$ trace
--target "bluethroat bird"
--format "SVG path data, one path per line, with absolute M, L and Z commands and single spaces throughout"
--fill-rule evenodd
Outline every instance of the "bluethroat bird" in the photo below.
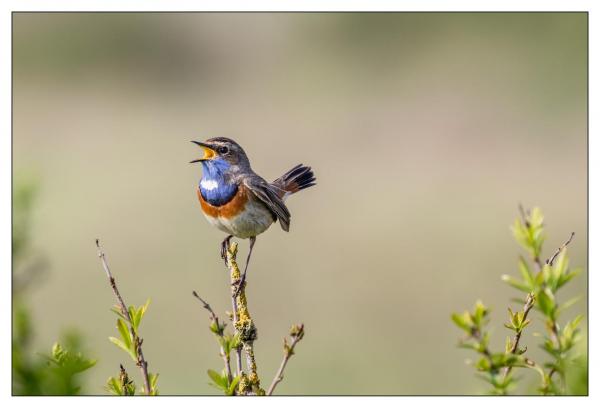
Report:
M 231 237 L 236 237 L 250 240 L 249 250 L 244 271 L 234 295 L 236 295 L 244 284 L 251 255 L 257 236 L 267 230 L 277 220 L 284 231 L 289 231 L 291 214 L 284 203 L 287 197 L 301 190 L 315 185 L 316 180 L 310 166 L 297 165 L 280 177 L 270 183 L 253 171 L 248 158 L 241 146 L 231 139 L 218 137 L 203 142 L 191 141 L 202 148 L 203 157 L 189 163 L 201 162 L 203 171 L 197 191 L 202 210 L 209 223 L 228 234 L 221 244 L 221 257 L 226 260 L 226 253 Z

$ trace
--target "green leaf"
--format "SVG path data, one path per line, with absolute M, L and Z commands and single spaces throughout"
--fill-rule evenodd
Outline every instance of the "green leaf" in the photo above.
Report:
M 542 245 L 545 239 L 543 232 L 543 215 L 541 211 L 538 207 L 532 209 L 527 217 L 528 227 L 522 226 L 524 230 L 523 235 L 525 235 L 526 248 L 535 259 L 540 257 Z
M 481 301 L 477 301 L 475 305 L 474 314 L 473 312 L 472 319 L 474 324 L 478 327 L 482 325 L 484 317 L 488 314 L 488 310 L 483 304 Z
M 481 341 L 479 343 L 479 350 L 477 350 L 481 353 L 483 353 L 488 346 L 489 344 L 490 336 L 489 332 L 484 332 L 481 337 Z
M 526 217 L 528 226 L 523 224 L 520 219 L 516 219 L 512 227 L 513 235 L 516 241 L 529 252 L 532 257 L 539 258 L 541 252 L 541 248 L 545 238 L 543 234 L 543 215 L 538 207 L 534 207 Z
M 133 351 L 134 350 L 129 349 L 121 340 L 114 337 L 109 337 L 109 341 L 116 345 L 120 348 L 127 352 L 131 357 L 133 361 L 137 363 L 137 357 Z
M 219 342 L 223 348 L 223 350 L 225 354 L 225 356 L 229 358 L 232 349 L 235 341 L 233 336 L 228 334 L 229 335 L 223 335 L 223 337 L 218 337 Z
M 147 299 L 147 300 L 143 306 L 141 306 L 139 310 L 140 314 L 140 323 L 141 321 L 141 320 L 144 316 L 150 304 L 150 299 Z
M 559 305 L 556 311 L 557 316 L 564 311 L 576 303 L 581 299 L 581 296 L 577 296 L 566 301 Z
M 231 347 L 232 351 L 234 349 L 237 349 L 241 344 L 241 332 L 236 332 L 232 338 L 230 347 Z
M 240 376 L 237 376 L 233 378 L 231 383 L 228 388 L 227 393 L 228 396 L 231 396 L 235 394 L 235 391 L 238 384 L 240 380 Z
M 80 352 L 79 354 L 78 352 L 75 366 L 73 370 L 75 372 L 81 372 L 86 370 L 96 365 L 97 361 L 98 360 L 88 359 L 84 359 Z
M 555 272 L 556 275 L 559 276 L 563 275 L 567 270 L 569 265 L 569 259 L 567 255 L 567 248 L 564 248 L 559 254 L 555 260 L 553 264 L 553 268 Z
M 127 396 L 131 396 L 135 395 L 136 389 L 135 385 L 132 380 L 127 385 L 126 383 L 122 389 L 123 395 Z
M 541 288 L 543 285 L 545 281 L 545 277 L 543 271 L 539 271 L 535 277 L 535 283 L 536 287 Z
M 477 351 L 478 351 L 481 349 L 480 344 L 479 342 L 472 342 L 460 341 L 458 345 L 459 348 L 471 349 Z
M 563 274 L 559 277 L 557 285 L 557 289 L 561 287 L 567 283 L 573 278 L 577 276 L 582 272 L 582 268 L 576 268 L 569 272 Z
M 128 309 L 129 316 L 133 326 L 134 332 L 138 333 L 137 332 L 137 327 L 134 321 L 135 320 L 136 310 L 135 306 L 131 305 L 130 305 Z
M 117 327 L 122 339 L 124 344 L 127 348 L 128 349 L 132 349 L 133 340 L 131 336 L 131 334 L 124 320 L 120 318 L 117 321 Z
M 116 378 L 112 377 L 109 377 L 105 388 L 111 393 L 115 395 L 121 396 L 124 395 L 121 386 L 119 382 Z
M 48 361 L 48 366 L 49 374 L 54 380 L 64 383 L 66 388 L 59 392 L 66 395 L 73 395 L 78 394 L 80 388 L 75 383 L 74 376 L 92 367 L 96 364 L 96 360 L 88 359 L 83 356 L 81 352 L 75 352 L 63 347 L 58 342 L 53 345 L 50 356 L 43 355 Z
M 523 366 L 525 362 L 524 358 L 518 354 L 506 353 L 494 353 L 492 356 L 493 366 L 496 368 L 504 367 L 508 367 Z
M 560 276 L 557 271 L 554 267 L 546 266 L 550 270 L 548 282 L 548 286 L 551 290 L 552 292 L 556 292 L 557 288 L 558 288 L 558 284 L 560 280 Z
M 517 328 L 521 329 L 524 323 L 524 312 L 522 311 L 518 312 L 517 312 L 515 316 L 516 316 L 516 323 Z
M 543 350 L 544 350 L 552 356 L 556 358 L 560 358 L 561 351 L 556 349 L 554 345 L 554 342 L 547 338 L 546 338 L 541 346 Z
M 511 228 L 512 232 L 513 232 L 513 236 L 517 242 L 524 248 L 528 250 L 530 249 L 530 246 L 528 236 L 529 235 L 527 230 L 520 220 L 516 219 Z
M 517 314 L 514 313 L 510 307 L 508 309 L 509 319 L 508 323 L 504 323 L 505 327 L 511 330 L 516 330 L 518 325 L 517 318 Z
M 134 307 L 133 306 L 130 308 L 131 312 L 130 310 L 131 323 L 135 333 L 138 333 L 139 323 L 139 315 L 138 310 Z
M 220 335 L 220 325 L 216 324 L 218 323 L 214 321 L 213 320 L 209 326 L 210 331 L 215 334 Z
M 456 313 L 451 314 L 451 318 L 453 321 L 457 326 L 465 331 L 470 332 L 470 327 L 465 321 L 462 316 Z
M 126 319 L 126 316 L 124 316 L 119 307 L 115 306 L 113 306 L 110 310 L 118 316 L 124 319 Z
M 518 265 L 518 267 L 522 277 L 523 277 L 524 283 L 529 289 L 529 291 L 533 291 L 535 288 L 535 283 L 533 275 L 530 270 L 528 265 L 522 256 L 519 256 Z
M 519 324 L 519 313 L 513 313 L 511 309 L 509 307 L 509 314 L 511 319 L 511 323 L 514 328 L 518 328 Z
M 149 373 L 148 375 L 150 387 L 152 391 L 150 395 L 154 396 L 158 395 L 158 390 L 157 383 L 159 374 L 157 373 Z
M 543 281 L 545 282 L 547 286 L 553 287 L 552 282 L 553 281 L 552 270 L 550 266 L 546 264 L 545 263 L 542 267 L 541 273 L 543 277 Z
M 52 358 L 58 362 L 58 363 L 62 362 L 65 356 L 65 352 L 62 347 L 58 342 L 57 342 L 53 344 L 52 351 Z
M 538 229 L 542 228 L 543 224 L 544 217 L 540 208 L 538 207 L 534 207 L 531 211 L 528 220 L 530 224 L 530 228 L 534 229 Z
M 578 315 L 576 318 L 566 324 L 562 332 L 560 342 L 561 340 L 562 351 L 570 350 L 574 344 L 578 331 L 577 327 L 582 319 L 582 315 Z
M 510 353 L 512 348 L 512 342 L 511 338 L 507 336 L 506 338 L 505 345 L 505 353 Z
M 552 319 L 554 318 L 555 307 L 555 303 L 554 296 L 551 291 L 547 288 L 543 289 L 545 290 L 539 292 L 538 296 L 538 300 L 537 304 L 538 304 L 541 311 L 548 317 Z
M 583 318 L 583 315 L 579 315 L 575 317 L 571 323 L 571 324 L 574 329 L 578 327 L 579 324 Z
M 530 290 L 529 286 L 517 280 L 513 277 L 509 275 L 502 275 L 501 278 L 503 281 L 511 286 L 515 287 L 515 288 L 524 292 L 529 292 Z
M 130 307 L 130 312 L 132 316 L 132 322 L 134 326 L 136 332 L 137 332 L 141 323 L 143 317 L 147 310 L 150 303 L 150 299 L 148 299 L 145 304 L 136 309 L 135 307 Z
M 226 392 L 228 391 L 228 386 L 227 382 L 228 382 L 226 377 L 224 378 L 218 373 L 212 369 L 208 369 L 207 371 L 208 375 L 215 385 L 220 389 Z
M 490 363 L 487 358 L 483 357 L 478 360 L 479 361 L 475 364 L 475 368 L 481 371 L 488 371 L 492 368 L 491 367 Z
M 130 396 L 135 394 L 135 384 L 130 380 L 125 384 L 122 383 L 122 378 L 109 377 L 106 384 L 105 389 L 112 394 L 120 396 Z

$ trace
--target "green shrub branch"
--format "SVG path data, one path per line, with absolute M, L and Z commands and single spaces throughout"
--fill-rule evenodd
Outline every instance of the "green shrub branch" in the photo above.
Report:
M 521 311 L 515 312 L 508 308 L 509 320 L 504 326 L 515 333 L 513 338 L 507 338 L 504 352 L 491 352 L 488 347 L 490 335 L 486 328 L 489 311 L 481 302 L 477 303 L 473 312 L 451 315 L 453 322 L 468 335 L 459 343 L 460 347 L 469 348 L 480 354 L 480 359 L 475 363 L 475 367 L 492 386 L 491 393 L 505 395 L 515 382 L 511 371 L 518 366 L 537 370 L 541 379 L 538 391 L 545 395 L 561 395 L 567 392 L 566 372 L 570 363 L 578 358 L 573 349 L 580 340 L 580 331 L 578 326 L 582 319 L 581 315 L 567 322 L 561 327 L 559 320 L 561 313 L 575 303 L 577 299 L 572 299 L 559 305 L 556 292 L 582 272 L 580 268 L 570 269 L 567 248 L 574 236 L 574 232 L 545 262 L 541 261 L 543 244 L 546 238 L 543 225 L 544 218 L 541 210 L 537 207 L 527 212 L 520 206 L 521 215 L 512 225 L 513 236 L 517 242 L 528 254 L 530 262 L 520 255 L 516 266 L 522 279 L 503 274 L 502 280 L 518 290 L 527 294 Z M 540 365 L 525 356 L 527 348 L 518 346 L 524 330 L 530 323 L 528 316 L 533 309 L 544 318 L 546 331 L 541 347 L 550 356 L 549 360 Z M 560 381 L 555 380 L 556 375 Z

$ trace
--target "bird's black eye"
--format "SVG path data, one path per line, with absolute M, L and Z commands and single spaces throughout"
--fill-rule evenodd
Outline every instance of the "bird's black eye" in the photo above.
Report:
M 229 150 L 227 146 L 220 146 L 217 148 L 217 152 L 221 155 L 224 155 L 228 153 L 229 151 Z

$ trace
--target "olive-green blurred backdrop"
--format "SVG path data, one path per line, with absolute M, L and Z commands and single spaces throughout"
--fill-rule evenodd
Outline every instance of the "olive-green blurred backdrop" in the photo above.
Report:
M 36 324 L 36 350 L 46 351 L 64 328 L 77 326 L 84 333 L 92 356 L 100 360 L 87 379 L 87 392 L 102 395 L 104 382 L 127 356 L 106 340 L 115 332 L 115 316 L 108 311 L 114 300 L 95 252 L 94 238 L 101 238 L 124 297 L 130 304 L 153 300 L 142 328 L 145 354 L 153 371 L 159 371 L 161 394 L 217 394 L 207 383 L 206 368 L 220 368 L 216 343 L 207 329 L 207 315 L 190 293 L 195 288 L 222 314 L 229 306 L 227 276 L 217 251 L 223 234 L 209 226 L 201 214 L 195 191 L 201 166 L 187 164 L 199 151 L 188 141 L 226 135 L 243 145 L 258 173 L 272 180 L 299 162 L 313 166 L 319 184 L 288 200 L 293 215 L 290 234 L 276 225 L 258 239 L 249 273 L 250 308 L 260 333 L 255 347 L 261 376 L 269 383 L 281 359 L 281 339 L 293 322 L 305 322 L 307 332 L 278 391 L 285 394 L 460 394 L 481 392 L 485 387 L 464 360 L 474 355 L 455 347 L 460 334 L 448 316 L 469 307 L 479 298 L 493 308 L 494 346 L 502 346 L 507 332 L 502 326 L 508 301 L 516 292 L 501 282 L 500 274 L 515 273 L 518 250 L 509 230 L 519 204 L 541 206 L 547 218 L 547 254 L 576 230 L 571 249 L 572 265 L 587 265 L 587 14 L 19 14 L 13 16 L 14 90 L 14 173 L 38 176 L 41 187 L 34 217 L 33 246 L 49 260 L 50 273 L 29 294 Z M 587 291 L 587 270 L 562 297 Z M 531 345 L 544 324 L 537 318 L 525 339 Z M 586 312 L 586 295 L 570 314 Z M 535 374 L 525 374 L 525 388 L 535 384 Z

